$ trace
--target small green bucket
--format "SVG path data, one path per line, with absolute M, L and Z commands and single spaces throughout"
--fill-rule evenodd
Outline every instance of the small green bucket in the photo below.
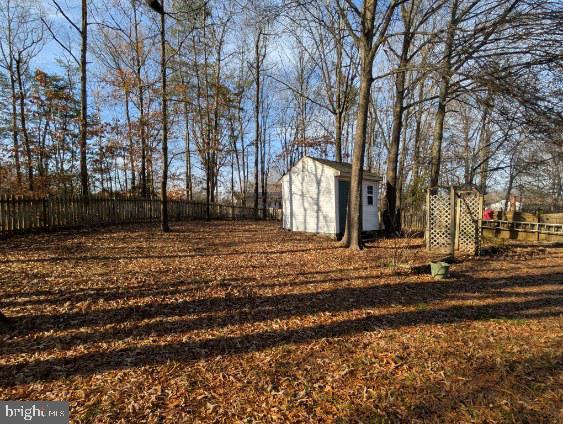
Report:
M 430 262 L 431 270 L 431 275 L 436 279 L 444 279 L 448 277 L 450 264 L 449 264 L 445 262 Z

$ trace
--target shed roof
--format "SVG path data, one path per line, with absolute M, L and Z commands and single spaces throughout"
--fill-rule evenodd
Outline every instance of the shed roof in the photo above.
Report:
M 330 167 L 334 169 L 344 176 L 348 176 L 351 174 L 352 166 L 350 163 L 342 162 L 338 162 L 326 159 L 316 158 L 318 157 L 306 156 L 311 159 L 316 161 L 322 164 Z M 367 179 L 371 179 L 381 181 L 382 177 L 376 173 L 370 172 L 364 168 L 363 177 Z

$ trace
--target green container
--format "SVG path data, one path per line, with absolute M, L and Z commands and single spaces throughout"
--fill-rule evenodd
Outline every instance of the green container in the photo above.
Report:
M 449 264 L 445 262 L 430 262 L 431 270 L 431 275 L 436 279 L 444 279 L 448 277 L 450 264 Z

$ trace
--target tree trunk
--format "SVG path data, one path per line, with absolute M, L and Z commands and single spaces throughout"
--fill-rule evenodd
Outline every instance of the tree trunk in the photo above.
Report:
M 468 117 L 465 117 L 463 132 L 464 150 L 464 184 L 467 185 L 472 184 L 473 180 L 472 161 L 472 152 L 470 144 L 470 124 L 468 121 Z
M 403 189 L 405 181 L 407 177 L 406 166 L 406 160 L 408 155 L 409 143 L 407 136 L 407 125 L 409 117 L 408 113 L 404 115 L 404 121 L 402 131 L 402 136 L 401 147 L 397 179 L 396 202 L 396 209 L 394 223 L 396 232 L 402 232 L 402 227 L 401 212 L 403 208 Z
M 410 198 L 410 202 L 413 207 L 415 207 L 415 199 L 417 198 L 420 191 L 420 145 L 422 137 L 422 126 L 423 104 L 421 101 L 415 114 L 415 128 L 413 152 L 413 164 L 411 180 Z M 424 83 L 423 81 L 419 83 L 418 96 L 418 101 L 422 100 L 424 95 L 423 91 Z
M 141 184 L 141 191 L 142 197 L 147 197 L 148 193 L 147 184 L 147 145 L 145 127 L 144 104 L 144 94 L 142 86 L 140 84 L 139 89 L 139 128 L 141 144 L 141 168 L 140 172 Z
M 342 143 L 343 121 L 342 111 L 337 110 L 335 114 L 335 128 L 336 132 L 335 135 L 335 156 L 336 162 L 341 163 L 342 161 Z
M 189 121 L 189 115 L 188 110 L 187 99 L 184 99 L 184 106 L 185 128 L 185 174 L 186 172 L 185 183 L 186 197 L 188 201 L 192 201 L 192 177 L 191 154 L 191 147 Z
M 395 233 L 400 230 L 397 219 L 396 207 L 397 191 L 397 174 L 399 153 L 404 107 L 405 84 L 406 78 L 406 67 L 408 60 L 408 52 L 410 44 L 410 34 L 406 33 L 403 38 L 402 51 L 399 66 L 399 72 L 397 75 L 395 85 L 395 99 L 393 109 L 393 119 L 386 173 L 386 191 L 384 199 L 383 212 L 383 220 L 387 234 Z
M 18 57 L 16 61 L 16 74 L 18 83 L 19 97 L 20 116 L 21 130 L 23 135 L 24 145 L 26 156 L 26 160 L 28 184 L 28 188 L 30 192 L 34 191 L 33 161 L 31 147 L 31 143 L 27 129 L 25 105 L 25 95 L 23 87 L 21 64 L 21 59 Z
M 239 169 L 239 180 L 240 188 L 242 199 L 242 205 L 246 207 L 247 181 L 248 183 L 247 160 L 245 152 L 244 131 L 244 126 L 241 103 L 243 101 L 240 101 L 238 111 L 237 113 L 238 117 L 239 131 L 241 142 L 241 157 L 242 177 Z
M 80 175 L 82 194 L 83 196 L 87 196 L 89 192 L 88 181 L 87 158 L 87 36 L 88 32 L 87 13 L 87 0 L 82 0 L 82 15 L 81 38 L 81 59 L 80 63 L 81 81 L 81 97 L 80 120 Z
M 125 110 L 127 126 L 127 132 L 129 152 L 129 160 L 131 168 L 131 191 L 135 190 L 136 186 L 136 170 L 134 156 L 134 146 L 132 134 L 132 125 L 131 121 L 129 104 L 130 102 L 129 95 L 129 90 L 125 90 Z
M 17 97 L 18 95 L 16 89 L 16 79 L 14 75 L 13 64 L 14 63 L 10 63 L 10 76 L 12 116 L 11 122 L 12 126 L 12 133 L 14 156 L 18 189 L 22 189 L 22 177 L 20 159 L 19 134 L 17 119 Z
M 447 103 L 449 92 L 451 73 L 451 62 L 453 50 L 454 39 L 456 28 L 455 20 L 457 11 L 458 0 L 453 0 L 450 21 L 448 27 L 444 51 L 443 64 L 441 74 L 438 105 L 435 117 L 434 130 L 431 151 L 431 162 L 430 187 L 434 192 L 439 183 L 439 179 L 441 160 L 441 151 L 443 138 L 444 124 Z
M 439 178 L 441 162 L 441 153 L 444 125 L 444 121 L 446 113 L 446 105 L 449 89 L 449 77 L 443 77 L 440 86 L 439 99 L 438 106 L 435 117 L 433 138 L 431 150 L 431 163 L 430 186 L 433 190 L 439 185 Z
M 216 51 L 215 73 L 213 82 L 214 90 L 213 116 L 212 127 L 213 131 L 211 155 L 212 188 L 211 193 L 212 197 L 211 198 L 213 203 L 217 202 L 219 196 L 218 193 L 218 178 L 219 174 L 218 157 L 218 153 L 220 149 L 220 107 L 221 109 L 220 96 L 221 76 L 222 50 L 223 42 L 221 38 L 217 44 Z
M 489 119 L 490 117 L 490 112 L 492 105 L 492 97 L 489 93 L 487 97 L 482 121 L 479 143 L 479 156 L 480 160 L 479 169 L 479 190 L 484 196 L 487 192 L 488 166 L 491 148 L 490 144 L 491 142 L 491 135 Z
M 266 219 L 267 195 L 267 184 L 268 172 L 266 158 L 267 153 L 266 142 L 266 126 L 264 122 L 261 144 L 261 175 L 262 207 L 262 218 Z
M 141 44 L 139 40 L 138 28 L 137 11 L 136 1 L 132 2 L 134 22 L 135 46 L 135 72 L 139 101 L 139 135 L 141 143 L 141 167 L 140 171 L 141 189 L 141 194 L 144 199 L 148 194 L 147 185 L 147 147 L 145 127 L 144 106 L 144 92 L 141 73 L 142 69 L 140 48 Z
M 362 183 L 367 127 L 368 113 L 370 102 L 371 87 L 373 80 L 372 69 L 375 56 L 379 48 L 383 42 L 397 4 L 396 0 L 389 3 L 381 21 L 377 27 L 377 36 L 375 32 L 375 18 L 378 2 L 374 0 L 364 0 L 362 7 L 362 11 L 358 13 L 361 20 L 361 32 L 359 36 L 352 34 L 359 50 L 361 67 L 360 76 L 360 85 L 358 97 L 358 105 L 356 117 L 356 129 L 354 139 L 353 156 L 346 228 L 342 244 L 353 250 L 358 250 L 363 247 L 361 238 L 362 228 Z M 346 19 L 346 12 L 339 6 L 339 12 L 342 19 Z
M 260 125 L 259 121 L 260 105 L 260 42 L 261 34 L 259 31 L 255 43 L 255 82 L 256 86 L 255 103 L 255 187 L 254 210 L 254 216 L 257 220 L 259 217 L 259 212 L 258 208 L 259 200 L 259 157 L 260 135 Z
M 368 106 L 368 122 L 366 130 L 366 164 L 365 164 L 368 171 L 371 172 L 373 168 L 373 160 L 374 152 L 373 152 L 375 141 L 375 135 L 373 130 L 373 126 L 374 120 L 372 115 L 374 110 L 373 106 L 370 101 L 370 106 Z
M 168 175 L 168 125 L 167 94 L 167 81 L 166 58 L 166 49 L 165 12 L 160 13 L 161 19 L 161 27 L 160 31 L 161 45 L 161 67 L 162 89 L 162 132 L 162 169 L 161 192 L 161 230 L 164 232 L 169 232 L 168 211 L 167 185 Z
M 361 78 L 358 99 L 358 105 L 352 162 L 351 181 L 349 193 L 347 220 L 344 236 L 341 243 L 353 250 L 360 250 L 362 247 L 361 235 L 362 231 L 362 215 L 361 211 L 363 166 L 365 150 L 367 122 L 371 85 L 373 81 L 372 72 L 372 61 L 369 61 L 367 52 L 361 52 L 362 60 Z
M 42 133 L 39 139 L 39 150 L 38 167 L 39 175 L 41 179 L 41 189 L 43 194 L 48 193 L 48 185 L 47 181 L 49 172 L 49 163 L 47 159 L 46 144 L 47 133 L 50 127 L 49 114 L 46 114 L 45 122 Z
M 235 151 L 233 150 L 231 153 L 231 180 L 231 206 L 234 206 L 235 202 L 235 195 L 234 197 L 235 191 L 235 187 L 234 168 L 234 156 Z M 231 210 L 234 211 L 234 209 Z
M 513 184 L 515 176 L 514 173 L 514 166 L 511 162 L 509 173 L 508 185 L 505 198 L 505 202 L 503 206 L 503 215 L 502 219 L 507 219 L 507 210 L 512 192 Z
M 210 193 L 211 189 L 210 184 L 211 184 L 210 179 L 210 158 L 209 147 L 207 147 L 206 150 L 205 155 L 206 177 L 206 220 L 210 220 L 211 216 L 210 211 L 210 201 L 211 203 L 210 197 Z
M 239 192 L 242 193 L 242 188 L 243 184 L 242 180 L 240 159 L 239 158 L 239 154 L 237 140 L 237 135 L 235 129 L 235 123 L 234 121 L 235 119 L 234 116 L 230 122 L 231 140 L 231 147 L 233 152 L 232 161 L 233 159 L 232 168 L 232 172 L 234 173 L 234 162 L 236 159 L 236 165 L 238 177 L 239 187 Z M 232 186 L 233 194 L 233 205 L 235 201 L 234 194 L 234 174 L 233 176 Z M 240 106 L 240 99 L 239 104 Z
M 340 32 L 338 32 L 338 36 L 336 38 L 336 78 L 335 123 L 335 156 L 336 162 L 341 163 L 342 161 L 342 150 L 343 114 L 344 108 L 342 104 L 343 101 L 342 96 L 342 58 L 343 52 L 342 39 L 340 36 Z

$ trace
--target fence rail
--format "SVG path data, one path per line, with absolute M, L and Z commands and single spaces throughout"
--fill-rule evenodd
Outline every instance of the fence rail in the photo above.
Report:
M 500 220 L 482 220 L 482 228 L 494 230 L 502 230 L 520 232 L 529 232 L 552 235 L 563 235 L 563 224 L 554 224 L 538 222 L 524 222 Z
M 487 230 L 487 234 L 492 235 L 504 232 L 513 232 L 513 238 L 518 238 L 516 233 L 534 233 L 540 236 L 559 236 L 563 237 L 563 224 L 546 222 L 533 222 L 502 220 L 482 220 L 482 229 Z M 407 211 L 403 211 L 402 216 L 402 223 L 403 229 L 411 231 L 425 231 L 426 225 L 426 218 L 424 213 Z
M 78 227 L 91 227 L 109 225 L 156 222 L 160 220 L 161 204 L 160 199 L 131 198 L 112 198 L 71 196 L 63 197 L 36 197 L 0 195 L 0 234 L 21 233 L 31 231 L 51 230 Z M 168 207 L 169 221 L 177 221 L 193 219 L 204 219 L 208 217 L 206 203 L 181 200 L 169 200 Z M 254 219 L 254 208 L 225 204 L 210 204 L 209 211 L 209 219 Z M 281 220 L 282 213 L 280 209 L 270 208 L 260 208 L 259 213 L 260 219 Z

